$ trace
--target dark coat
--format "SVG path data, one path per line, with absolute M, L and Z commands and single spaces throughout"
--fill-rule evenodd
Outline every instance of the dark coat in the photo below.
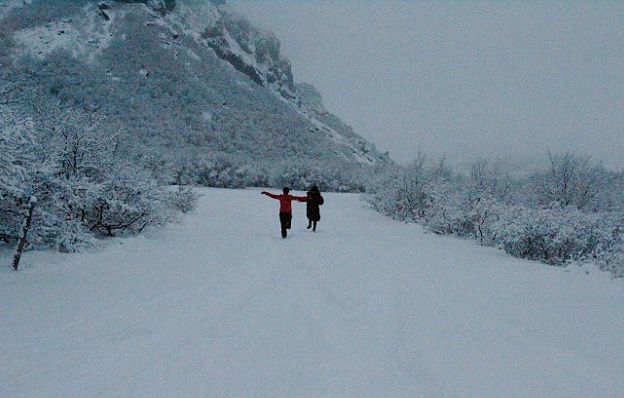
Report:
M 324 200 L 319 191 L 312 190 L 308 192 L 307 202 L 307 218 L 311 221 L 320 221 L 320 210 L 319 206 L 323 205 Z

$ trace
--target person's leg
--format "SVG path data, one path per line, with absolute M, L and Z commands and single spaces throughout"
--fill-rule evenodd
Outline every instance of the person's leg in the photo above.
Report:
M 286 215 L 286 229 L 291 229 L 292 215 L 292 213 L 285 213 Z
M 280 220 L 281 232 L 282 238 L 286 238 L 287 236 L 287 221 L 288 223 L 287 217 L 287 213 L 280 213 L 279 216 Z
M 313 232 L 315 232 L 317 227 L 317 221 L 314 221 L 313 224 Z
M 309 218 L 308 217 L 309 222 L 307 227 L 305 228 L 310 229 L 312 226 L 312 220 Z

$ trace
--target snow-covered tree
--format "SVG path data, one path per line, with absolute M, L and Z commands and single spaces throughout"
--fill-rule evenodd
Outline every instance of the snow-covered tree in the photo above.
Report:
M 435 165 L 427 164 L 421 154 L 410 166 L 382 174 L 367 187 L 367 198 L 374 208 L 399 220 L 423 223 L 426 228 L 440 234 L 451 234 L 473 238 L 483 245 L 497 245 L 513 256 L 542 261 L 554 265 L 564 265 L 571 261 L 594 261 L 602 268 L 620 276 L 624 275 L 622 226 L 624 222 L 622 187 L 623 174 L 609 171 L 585 158 L 571 154 L 550 156 L 550 170 L 532 174 L 526 177 L 514 177 L 500 172 L 487 162 L 478 159 L 472 165 L 468 176 L 454 172 L 442 162 Z
M 592 203 L 601 188 L 601 182 L 602 169 L 598 164 L 592 164 L 590 157 L 583 157 L 572 153 L 558 154 L 553 154 L 549 153 L 549 170 L 536 176 L 539 192 L 538 200 L 540 205 L 549 207 L 553 202 L 563 207 L 572 206 L 582 210 L 588 208 Z

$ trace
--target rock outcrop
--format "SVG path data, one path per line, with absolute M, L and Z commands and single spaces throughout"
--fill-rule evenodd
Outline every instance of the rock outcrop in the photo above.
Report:
M 236 163 L 255 170 L 263 168 L 268 172 L 275 166 L 303 165 L 336 174 L 355 168 L 389 162 L 388 158 L 336 116 L 325 109 L 320 95 L 311 85 L 296 85 L 290 62 L 281 52 L 281 43 L 275 35 L 255 27 L 221 1 L 167 0 L 59 0 L 54 7 L 48 0 L 7 0 L 0 8 L 0 83 L 20 90 L 0 90 L 0 104 L 10 104 L 20 114 L 35 114 L 48 125 L 54 125 L 58 109 L 71 109 L 89 113 L 85 119 L 105 120 L 99 126 L 103 134 L 126 137 L 123 149 L 143 157 L 145 150 L 133 150 L 146 145 L 155 150 L 155 170 L 191 159 L 215 158 L 223 155 L 236 159 Z

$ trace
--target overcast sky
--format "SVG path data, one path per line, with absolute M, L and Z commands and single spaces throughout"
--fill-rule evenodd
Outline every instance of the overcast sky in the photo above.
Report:
M 420 150 L 436 156 L 443 154 L 458 161 L 478 155 L 540 157 L 548 151 L 576 151 L 591 155 L 618 169 L 624 167 L 624 1 L 565 1 L 553 2 L 531 1 L 481 1 L 335 0 L 231 0 L 230 4 L 250 18 L 255 24 L 273 31 L 281 39 L 283 52 L 292 62 L 296 80 L 313 83 L 324 97 L 326 106 L 396 160 L 406 163 Z

